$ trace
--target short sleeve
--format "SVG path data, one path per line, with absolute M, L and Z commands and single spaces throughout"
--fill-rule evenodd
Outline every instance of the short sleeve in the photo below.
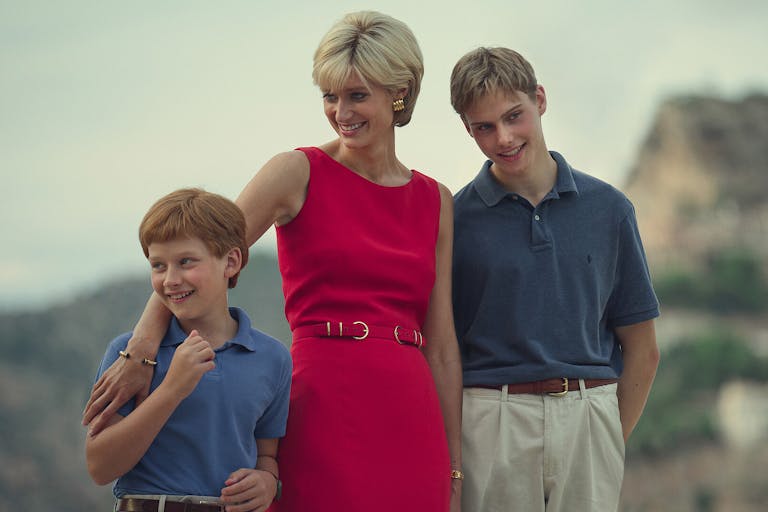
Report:
M 291 358 L 284 346 L 279 345 L 280 360 L 282 364 L 275 380 L 276 384 L 273 399 L 257 423 L 254 432 L 255 439 L 265 439 L 281 437 L 285 435 L 289 404 L 292 367 Z
M 631 203 L 629 213 L 620 222 L 618 228 L 618 236 L 616 270 L 614 286 L 608 308 L 608 321 L 613 328 L 642 322 L 659 316 L 659 304 L 652 285 L 650 274 L 634 212 Z

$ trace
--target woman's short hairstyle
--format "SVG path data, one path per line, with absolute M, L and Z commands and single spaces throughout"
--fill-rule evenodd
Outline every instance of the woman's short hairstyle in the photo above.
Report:
M 410 122 L 419 92 L 424 70 L 422 54 L 412 31 L 402 22 L 387 15 L 371 11 L 362 11 L 348 14 L 331 28 L 322 39 L 314 55 L 313 80 L 322 90 L 339 90 L 352 72 L 356 71 L 364 82 L 381 86 L 393 93 L 405 87 L 404 110 L 394 113 L 394 125 L 403 127 Z
M 156 242 L 164 242 L 183 237 L 200 239 L 214 256 L 222 258 L 233 248 L 239 248 L 242 254 L 241 271 L 248 261 L 248 248 L 245 236 L 246 222 L 241 209 L 230 200 L 220 195 L 197 188 L 187 188 L 174 191 L 156 201 L 143 218 L 139 230 L 139 238 L 145 256 L 149 258 L 149 245 Z M 235 288 L 239 275 L 239 270 L 229 281 L 229 288 Z
M 520 91 L 528 95 L 531 99 L 535 99 L 537 86 L 537 80 L 532 66 L 524 57 L 517 52 L 508 48 L 500 47 L 480 47 L 464 55 L 456 64 L 452 72 L 450 81 L 451 103 L 455 111 L 463 116 L 466 111 L 480 98 L 496 92 L 513 93 Z

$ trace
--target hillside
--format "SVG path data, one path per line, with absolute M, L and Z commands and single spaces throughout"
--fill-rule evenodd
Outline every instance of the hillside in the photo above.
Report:
M 692 96 L 671 98 L 660 106 L 624 188 L 635 206 L 656 290 L 662 304 L 662 316 L 656 325 L 663 356 L 646 411 L 630 441 L 623 497 L 623 510 L 664 511 L 763 511 L 768 500 L 768 478 L 764 470 L 768 462 L 768 399 L 765 394 L 768 371 L 768 201 L 765 196 L 768 185 L 768 96 L 756 94 L 737 100 Z
M 765 196 L 768 185 L 768 96 L 755 94 L 738 100 L 730 100 L 693 96 L 672 98 L 660 106 L 644 143 L 640 146 L 636 162 L 628 177 L 626 192 L 636 206 L 640 227 L 652 266 L 659 268 L 663 265 L 699 265 L 711 254 L 725 247 L 744 248 L 754 254 L 758 260 L 768 266 L 768 203 Z

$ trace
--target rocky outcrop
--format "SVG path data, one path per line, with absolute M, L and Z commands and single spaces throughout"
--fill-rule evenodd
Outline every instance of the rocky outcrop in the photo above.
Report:
M 764 261 L 768 261 L 768 101 L 768 95 L 755 94 L 736 101 L 693 96 L 671 99 L 661 105 L 645 141 L 641 146 L 635 166 L 630 172 L 625 190 L 636 207 L 639 225 L 652 267 L 673 264 L 684 266 L 695 264 L 714 250 L 723 247 L 744 247 Z

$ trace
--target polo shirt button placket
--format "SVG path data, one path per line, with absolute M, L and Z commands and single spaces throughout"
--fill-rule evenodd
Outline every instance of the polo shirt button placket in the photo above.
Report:
M 551 247 L 551 243 L 547 235 L 544 221 L 541 214 L 534 211 L 532 216 L 531 229 L 532 250 L 537 251 L 546 250 Z

